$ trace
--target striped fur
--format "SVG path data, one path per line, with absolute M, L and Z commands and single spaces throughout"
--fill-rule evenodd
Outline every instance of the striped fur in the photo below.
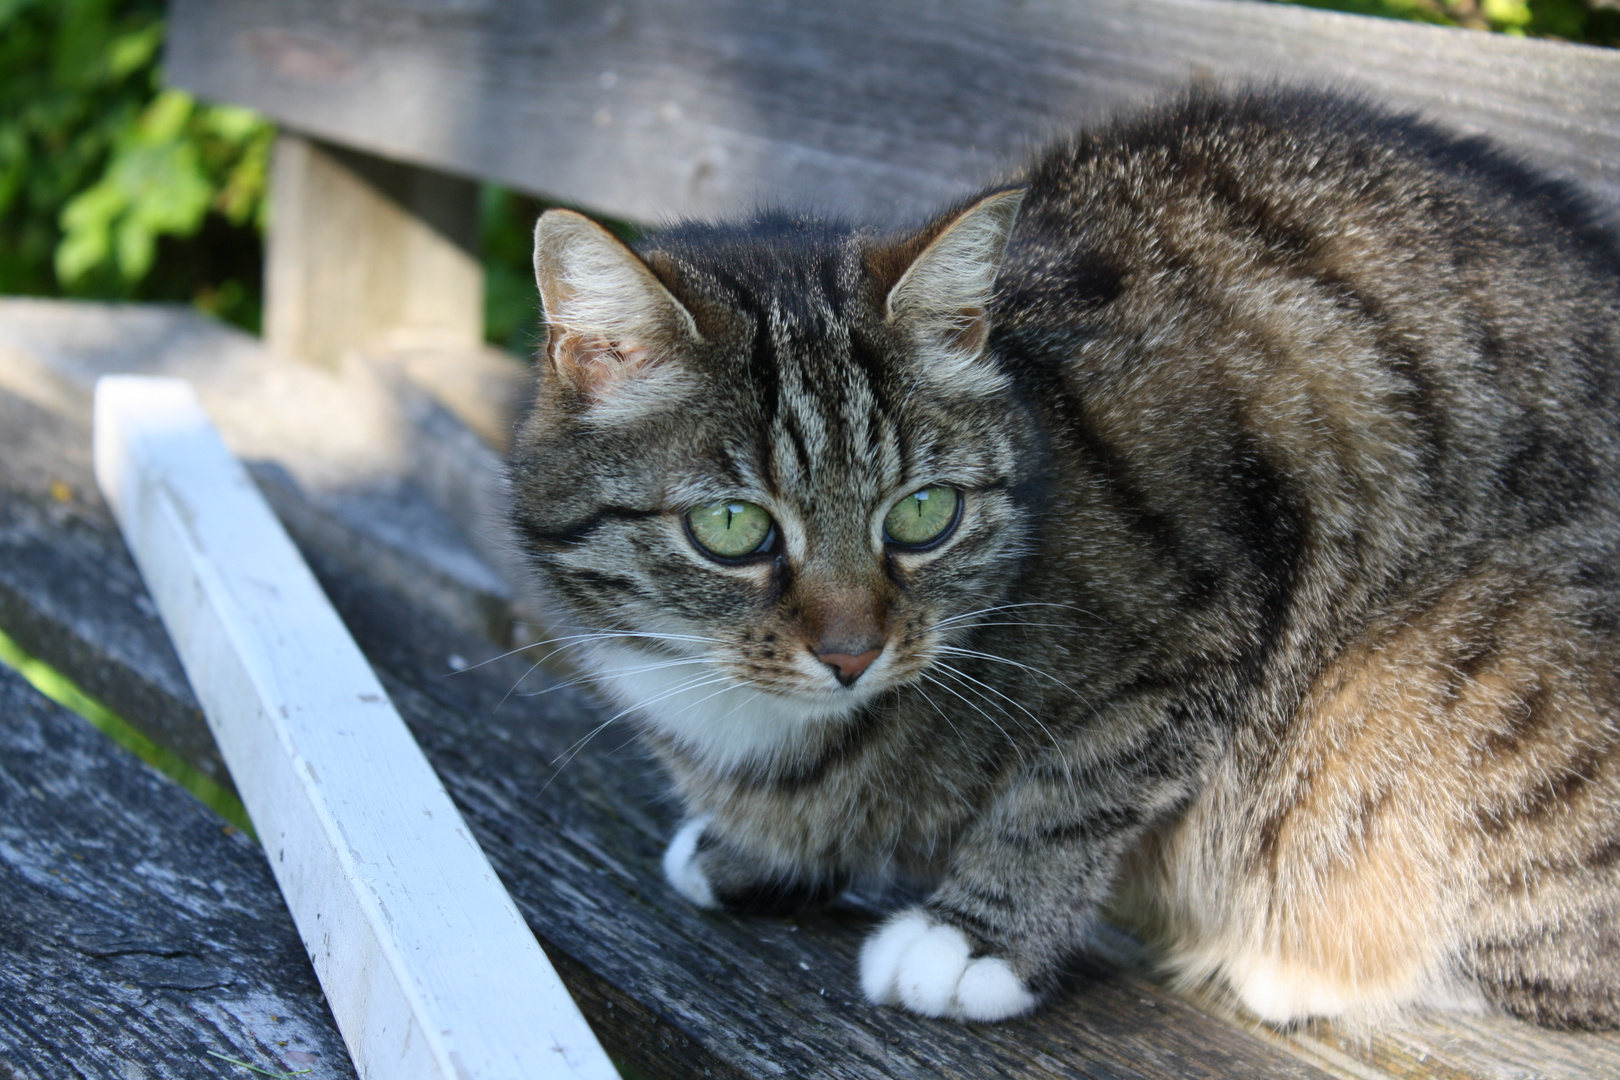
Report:
M 1550 1025 L 1608 1027 L 1620 1022 L 1620 577 L 1620 249 L 1575 196 L 1484 145 L 1331 94 L 1275 90 L 1196 94 L 1054 146 L 1003 188 L 898 237 L 787 216 L 665 229 L 632 252 L 572 221 L 539 226 L 559 254 L 539 275 L 552 326 L 535 405 L 514 453 L 515 520 L 561 618 L 606 694 L 636 713 L 695 821 L 672 856 L 671 879 L 695 900 L 753 908 L 810 903 L 866 876 L 899 875 L 931 883 L 928 901 L 874 938 L 862 977 L 872 999 L 971 1020 L 1015 1013 L 1046 993 L 1105 906 L 1156 940 L 1179 979 L 1224 981 L 1262 1019 L 1378 1014 L 1412 1004 L 1490 1004 Z M 765 506 L 782 535 L 771 557 L 725 566 L 696 551 L 681 525 L 686 509 L 725 498 Z M 886 546 L 881 522 L 895 500 L 933 483 L 964 492 L 957 531 L 927 552 Z M 882 655 L 847 688 L 815 657 L 816 642 L 858 615 L 881 634 Z M 633 282 L 646 272 L 646 309 L 591 327 L 590 277 Z M 947 972 L 943 996 L 906 972 Z

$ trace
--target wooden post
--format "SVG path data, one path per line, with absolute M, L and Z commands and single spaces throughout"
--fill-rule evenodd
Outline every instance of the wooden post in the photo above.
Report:
M 267 250 L 265 332 L 267 343 L 278 352 L 334 367 L 348 350 L 414 344 L 471 349 L 483 340 L 483 274 L 478 255 L 477 185 L 471 181 L 285 133 L 278 138 L 272 170 L 272 217 Z
M 227 451 L 187 383 L 174 379 L 108 375 L 96 386 L 94 455 L 96 476 L 149 588 L 247 808 L 361 1077 L 478 1080 L 532 1077 L 551 1080 L 616 1080 L 617 1074 L 355 643 L 240 463 Z

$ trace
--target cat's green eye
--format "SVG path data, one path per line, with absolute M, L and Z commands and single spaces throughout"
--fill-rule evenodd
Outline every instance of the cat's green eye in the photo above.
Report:
M 897 544 L 909 546 L 924 546 L 942 539 L 956 523 L 961 502 L 959 493 L 953 488 L 935 485 L 914 492 L 898 500 L 890 510 L 884 521 L 884 527 L 887 539 Z
M 774 540 L 774 524 L 769 514 L 760 506 L 738 500 L 725 500 L 692 508 L 685 517 L 693 541 L 708 554 L 724 559 L 735 559 L 765 552 Z

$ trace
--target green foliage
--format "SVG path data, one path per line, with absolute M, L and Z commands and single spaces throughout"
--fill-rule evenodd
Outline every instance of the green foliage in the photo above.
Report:
M 485 272 L 485 338 L 519 356 L 532 356 L 539 339 L 538 319 L 540 303 L 532 269 L 531 247 L 534 223 L 546 205 L 529 197 L 487 184 L 480 189 L 481 234 Z
M 248 110 L 198 103 L 181 91 L 162 88 L 158 61 L 163 32 L 161 0 L 0 0 L 0 292 L 122 299 L 184 300 L 253 328 L 259 319 L 260 247 L 272 126 Z
M 1292 3 L 1358 14 L 1493 31 L 1518 36 L 1550 37 L 1592 45 L 1620 47 L 1620 5 L 1613 0 L 1284 0 Z

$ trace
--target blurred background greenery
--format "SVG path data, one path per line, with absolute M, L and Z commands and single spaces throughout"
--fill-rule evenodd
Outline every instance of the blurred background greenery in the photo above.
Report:
M 162 84 L 161 49 L 164 23 L 162 0 L 0 0 L 0 294 L 185 302 L 252 331 L 259 330 L 267 171 L 274 128 L 248 109 L 202 103 Z M 1311 6 L 1520 35 L 1544 36 L 1604 46 L 1620 46 L 1620 0 L 1300 0 Z M 481 198 L 487 283 L 486 332 L 490 340 L 522 355 L 532 347 L 537 300 L 529 272 L 529 233 L 540 202 L 488 185 Z

